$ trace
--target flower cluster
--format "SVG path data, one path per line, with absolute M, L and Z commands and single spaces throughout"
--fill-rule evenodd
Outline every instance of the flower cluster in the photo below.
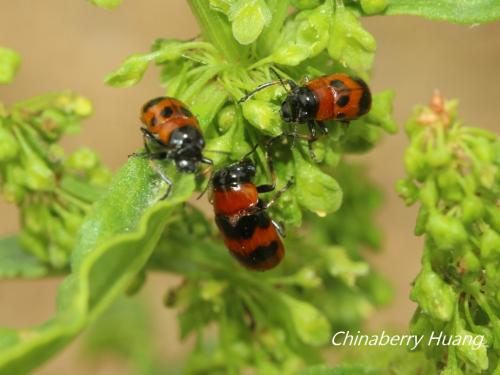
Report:
M 478 349 L 466 344 L 455 347 L 432 346 L 422 346 L 422 350 L 445 367 L 443 374 L 479 373 L 498 362 L 498 351 L 500 347 L 500 302 L 499 298 L 500 278 L 499 268 L 500 250 L 500 209 L 498 205 L 500 182 L 500 141 L 495 134 L 475 128 L 463 126 L 456 116 L 456 101 L 445 101 L 439 93 L 435 93 L 429 107 L 419 107 L 405 126 L 411 143 L 405 154 L 405 165 L 408 176 L 397 183 L 397 190 L 408 205 L 420 202 L 420 208 L 415 229 L 415 235 L 426 235 L 421 270 L 414 283 L 410 298 L 419 304 L 411 323 L 412 334 L 428 335 L 433 331 L 444 332 L 447 336 L 484 335 L 484 344 Z

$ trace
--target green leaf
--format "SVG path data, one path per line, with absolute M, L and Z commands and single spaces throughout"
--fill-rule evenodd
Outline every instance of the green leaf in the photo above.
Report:
M 500 2 L 497 0 L 442 0 L 438 1 L 418 0 L 388 0 L 389 5 L 383 14 L 390 15 L 416 15 L 435 20 L 441 20 L 456 23 L 467 24 L 484 23 L 493 21 L 500 18 Z
M 44 276 L 48 273 L 48 269 L 37 258 L 23 250 L 20 246 L 17 236 L 11 236 L 0 239 L 0 279 L 21 277 L 24 278 L 36 278 Z
M 324 257 L 326 258 L 328 271 L 333 277 L 338 277 L 350 287 L 354 287 L 356 280 L 358 277 L 367 275 L 369 271 L 369 266 L 366 262 L 356 261 L 350 259 L 345 249 L 338 247 L 331 248 L 327 248 L 323 250 Z
M 121 4 L 123 0 L 90 0 L 92 4 L 107 9 L 113 9 L 115 8 Z
M 339 185 L 335 179 L 322 171 L 317 167 L 304 159 L 300 151 L 293 149 L 293 156 L 295 168 L 295 181 L 294 188 L 297 199 L 300 205 L 310 210 L 319 214 L 331 213 L 339 209 L 342 201 L 342 191 Z
M 227 15 L 229 14 L 231 7 L 234 3 L 234 0 L 209 0 L 210 7 L 213 9 L 223 13 Z
M 336 60 L 343 66 L 352 70 L 362 78 L 366 79 L 368 70 L 371 68 L 376 48 L 376 42 L 372 35 L 363 28 L 359 18 L 353 11 L 348 8 L 342 7 L 337 7 L 334 17 L 331 20 L 330 39 L 328 47 L 328 52 L 331 57 Z
M 0 375 L 25 374 L 49 358 L 62 348 L 93 319 L 109 306 L 116 297 L 123 293 L 133 278 L 145 265 L 163 231 L 166 224 L 173 219 L 171 215 L 173 207 L 187 200 L 194 189 L 194 177 L 185 175 L 177 179 L 172 195 L 165 201 L 157 202 L 165 190 L 165 185 L 150 167 L 147 159 L 131 158 L 115 177 L 104 197 L 94 205 L 82 226 L 71 260 L 72 273 L 63 282 L 58 292 L 58 308 L 54 317 L 37 327 L 19 330 L 0 330 Z
M 309 345 L 321 345 L 326 343 L 330 338 L 331 332 L 331 328 L 329 323 L 325 316 L 314 306 L 311 304 L 291 297 L 285 294 L 284 293 L 281 297 L 289 309 L 291 317 L 298 335 L 303 342 Z
M 279 107 L 267 101 L 259 100 L 250 100 L 243 103 L 242 107 L 244 117 L 255 127 L 268 135 L 276 136 L 282 133 L 281 126 L 282 121 L 279 112 Z
M 106 84 L 115 87 L 128 87 L 134 85 L 139 82 L 142 78 L 150 62 L 156 57 L 156 53 L 137 53 L 139 54 L 134 54 L 126 58 L 126 59 L 119 69 L 108 75 L 105 79 Z
M 13 79 L 21 63 L 21 59 L 20 55 L 16 52 L 8 48 L 0 47 L 0 84 L 6 84 L 10 83 Z
M 266 3 L 262 0 L 239 0 L 232 4 L 229 13 L 229 19 L 232 23 L 232 30 L 234 38 L 241 44 L 246 45 L 250 44 L 257 39 L 267 24 L 271 21 L 272 14 Z
M 296 375 L 382 375 L 381 372 L 354 365 L 343 365 L 333 368 L 329 368 L 323 365 L 319 365 L 304 369 Z
M 312 10 L 300 12 L 295 19 L 288 21 L 283 28 L 275 49 L 272 55 L 272 60 L 279 64 L 294 66 L 308 58 L 316 56 L 322 52 L 328 46 L 330 25 L 329 20 L 332 16 L 332 10 L 329 2 Z

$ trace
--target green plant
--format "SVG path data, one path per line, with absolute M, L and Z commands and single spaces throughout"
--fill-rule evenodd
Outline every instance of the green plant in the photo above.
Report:
M 480 347 L 473 350 L 471 344 L 451 347 L 447 351 L 437 345 L 421 346 L 424 351 L 439 364 L 445 366 L 444 374 L 476 373 L 489 368 L 497 368 L 499 363 L 500 335 L 500 302 L 498 298 L 500 249 L 498 196 L 500 192 L 500 141 L 497 135 L 475 128 L 463 126 L 456 116 L 456 101 L 446 101 L 436 92 L 429 107 L 419 107 L 405 126 L 411 144 L 405 154 L 405 165 L 409 177 L 397 183 L 398 191 L 408 204 L 421 203 L 415 230 L 415 235 L 425 235 L 421 272 L 416 278 L 410 298 L 419 304 L 411 323 L 411 330 L 417 334 L 428 336 L 434 331 L 441 331 L 450 336 L 467 335 L 485 338 Z
M 181 336 L 194 335 L 197 343 L 183 369 L 187 374 L 238 373 L 250 368 L 262 374 L 293 374 L 308 366 L 323 363 L 322 350 L 335 329 L 357 329 L 375 308 L 388 302 L 392 292 L 386 281 L 363 259 L 362 247 L 380 248 L 380 234 L 372 218 L 382 199 L 361 169 L 341 160 L 344 154 L 366 152 L 376 145 L 383 134 L 397 131 L 391 116 L 393 92 L 375 93 L 370 114 L 348 124 L 329 123 L 330 134 L 313 145 L 319 164 L 310 159 L 306 142 L 297 139 L 294 149 L 288 144 L 277 145 L 273 154 L 279 187 L 293 176 L 296 182 L 274 207 L 271 215 L 288 226 L 287 255 L 281 268 L 258 275 L 241 268 L 229 257 L 212 225 L 201 212 L 185 203 L 195 191 L 203 191 L 209 179 L 177 174 L 170 163 L 163 166 L 176 183 L 168 200 L 157 202 L 165 187 L 145 159 L 131 158 L 111 180 L 93 152 L 85 150 L 66 157 L 56 142 L 91 110 L 87 100 L 71 94 L 46 95 L 0 111 L 0 138 L 5 146 L 0 151 L 1 184 L 4 195 L 21 208 L 22 234 L 0 241 L 0 276 L 36 277 L 55 272 L 69 272 L 58 293 L 58 307 L 55 316 L 43 325 L 23 330 L 0 329 L 0 374 L 22 374 L 31 370 L 53 355 L 105 311 L 120 294 L 137 292 L 150 270 L 180 274 L 185 282 L 167 293 L 165 305 L 179 309 Z M 132 55 L 105 81 L 114 88 L 138 84 L 151 61 L 161 67 L 160 83 L 166 86 L 168 94 L 184 101 L 198 118 L 207 141 L 207 149 L 228 152 L 214 155 L 215 169 L 242 157 L 252 146 L 286 130 L 277 108 L 285 93 L 280 85 L 260 92 L 252 99 L 239 106 L 237 100 L 257 85 L 273 79 L 270 67 L 295 80 L 340 71 L 368 79 L 376 46 L 374 38 L 361 26 L 360 16 L 376 14 L 413 14 L 460 23 L 485 22 L 500 18 L 500 4 L 484 0 L 443 2 L 384 0 L 188 0 L 203 35 L 191 41 L 158 39 L 149 52 Z M 421 305 L 411 328 L 439 324 L 452 333 L 469 328 L 473 333 L 483 332 L 495 344 L 499 338 L 495 271 L 498 267 L 498 205 L 498 138 L 476 129 L 483 146 L 472 146 L 472 160 L 479 159 L 480 171 L 472 175 L 483 196 L 468 195 L 467 207 L 451 208 L 452 214 L 443 219 L 449 208 L 436 202 L 449 199 L 431 188 L 438 168 L 449 168 L 448 186 L 455 184 L 459 165 L 454 163 L 443 127 L 436 126 L 435 143 L 429 142 L 423 126 L 416 124 L 408 126 L 413 141 L 405 158 L 411 176 L 397 187 L 409 204 L 419 199 L 429 212 L 429 219 L 420 214 L 420 233 L 429 233 L 422 270 L 411 296 Z M 466 371 L 494 370 L 498 363 L 493 344 L 472 356 L 466 347 L 458 347 L 460 363 L 453 354 L 436 351 L 430 365 L 408 361 L 407 372 L 442 366 L 446 359 L 449 374 L 466 365 Z M 303 374 L 383 374 L 386 362 L 360 365 L 336 368 L 312 367 Z M 1 49 L 0 54 L 0 82 L 10 82 L 20 60 L 13 51 Z M 136 354 L 138 372 L 152 373 L 157 365 L 137 347 L 118 350 Z M 259 181 L 269 180 L 263 151 L 257 151 Z M 463 262 L 454 270 L 471 276 L 460 283 L 448 260 Z M 108 9 L 121 3 L 115 0 L 91 1 Z M 478 241 L 468 241 L 460 230 L 472 230 Z M 205 328 L 212 323 L 217 327 L 217 337 L 208 335 Z M 22 179 L 14 171 L 20 165 L 30 169 Z M 467 211 L 468 218 L 458 224 L 453 215 Z M 488 289 L 464 290 L 480 282 Z M 130 337 L 145 339 L 139 331 L 129 331 Z M 118 343 L 110 338 L 105 344 L 116 349 Z M 423 184 L 419 194 L 413 178 Z M 456 255 L 449 247 L 462 246 Z M 455 186 L 440 193 L 453 194 Z M 451 228 L 457 236 L 444 236 Z M 444 300 L 435 304 L 436 295 Z M 431 251 L 444 246 L 446 251 Z

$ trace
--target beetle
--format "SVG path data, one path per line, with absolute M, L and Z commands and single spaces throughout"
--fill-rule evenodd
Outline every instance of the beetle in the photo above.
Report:
M 206 158 L 203 154 L 205 143 L 203 135 L 197 119 L 183 102 L 175 98 L 162 96 L 150 100 L 143 105 L 140 118 L 144 126 L 140 128 L 144 138 L 145 155 L 154 160 L 172 160 L 175 164 L 178 171 L 182 173 L 194 173 L 200 163 L 213 164 L 211 159 Z M 172 180 L 158 168 L 154 168 L 168 186 L 167 191 L 162 199 L 164 199 L 170 194 L 173 184 Z
M 256 186 L 253 181 L 256 174 L 256 168 L 254 162 L 246 156 L 241 160 L 218 170 L 212 175 L 212 202 L 215 214 L 215 221 L 224 238 L 225 245 L 233 256 L 244 266 L 252 270 L 264 271 L 276 267 L 284 257 L 285 249 L 281 238 L 284 234 L 283 228 L 269 216 L 267 209 L 292 185 L 292 179 L 276 193 L 273 199 L 267 202 L 259 198 L 259 194 L 275 190 L 274 174 L 272 184 L 268 184 Z M 273 166 L 269 160 L 269 167 Z
M 336 120 L 347 123 L 364 115 L 370 111 L 372 102 L 371 92 L 366 82 L 359 78 L 353 77 L 343 73 L 336 73 L 319 77 L 309 81 L 303 85 L 299 85 L 292 80 L 283 81 L 276 72 L 272 70 L 278 77 L 278 81 L 263 83 L 239 100 L 239 104 L 245 101 L 259 91 L 272 85 L 281 84 L 286 88 L 286 84 L 291 87 L 280 109 L 280 114 L 283 121 L 287 123 L 302 124 L 307 123 L 311 135 L 308 140 L 312 143 L 318 139 L 317 127 L 325 134 L 329 133 L 324 121 L 329 120 Z

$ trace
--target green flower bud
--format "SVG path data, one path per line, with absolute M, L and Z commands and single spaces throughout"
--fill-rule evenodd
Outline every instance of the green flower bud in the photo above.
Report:
M 489 259 L 493 260 L 497 259 L 500 254 L 500 235 L 494 230 L 488 227 L 483 233 L 480 240 L 480 245 L 481 257 L 485 259 Z
M 372 35 L 365 30 L 361 25 L 359 17 L 349 7 L 337 7 L 333 17 L 331 17 L 330 32 L 330 38 L 328 48 L 329 55 L 343 66 L 355 71 L 358 75 L 365 76 L 367 71 L 371 68 L 376 47 L 376 42 Z
M 364 12 L 369 15 L 372 15 L 381 13 L 386 9 L 389 4 L 388 0 L 360 0 L 361 5 L 363 12 Z
M 23 228 L 34 234 L 42 236 L 46 235 L 47 224 L 51 218 L 47 208 L 44 204 L 32 204 L 22 209 L 22 222 Z
M 461 202 L 464 196 L 464 193 L 461 187 L 460 181 L 462 180 L 462 176 L 456 169 L 452 168 L 448 168 L 438 174 L 437 179 L 437 184 L 440 192 L 441 198 L 453 202 Z
M 463 340 L 462 345 L 457 346 L 457 351 L 458 355 L 469 363 L 473 364 L 477 369 L 482 370 L 486 370 L 488 367 L 488 359 L 487 350 L 483 341 L 480 345 L 476 339 L 477 335 L 464 329 L 462 329 L 457 332 L 457 336 L 465 337 L 466 336 L 471 336 L 474 338 L 471 340 Z M 479 344 L 474 344 L 477 342 Z
M 423 205 L 430 209 L 436 206 L 438 202 L 438 194 L 435 182 L 432 178 L 428 178 L 423 185 L 419 193 L 419 197 Z
M 16 158 L 19 152 L 19 146 L 14 136 L 4 125 L 2 119 L 0 119 L 0 145 L 1 143 L 0 152 L 0 162 L 2 163 L 10 161 Z
M 211 280 L 205 280 L 200 286 L 200 295 L 202 299 L 207 301 L 214 300 L 220 297 L 223 292 L 227 289 L 228 285 L 225 281 Z
M 413 288 L 410 294 L 410 298 L 414 301 L 418 303 L 422 310 L 431 316 L 441 321 L 449 321 L 452 317 L 454 312 L 457 296 L 452 287 L 444 282 L 438 275 L 430 269 L 424 268 L 417 277 Z
M 410 330 L 411 334 L 416 335 L 430 335 L 434 331 L 434 327 L 428 315 L 424 313 L 419 309 L 417 309 L 414 314 L 411 320 L 410 325 Z
M 52 145 L 51 143 L 48 149 L 48 156 L 49 160 L 53 163 L 59 163 L 64 157 L 65 156 L 64 149 L 61 145 L 57 143 L 53 143 Z
M 48 253 L 49 257 L 49 261 L 52 266 L 57 269 L 61 269 L 65 267 L 67 265 L 69 256 L 67 253 L 66 249 L 59 247 L 57 244 L 53 243 L 49 245 Z
M 225 107 L 219 112 L 218 117 L 217 123 L 218 125 L 217 129 L 220 133 L 224 134 L 225 133 L 236 123 L 237 119 L 236 107 L 233 105 L 229 105 Z
M 112 176 L 112 175 L 111 171 L 107 168 L 102 166 L 98 166 L 90 172 L 89 181 L 92 185 L 100 187 L 106 187 L 110 181 Z
M 402 179 L 396 182 L 396 191 L 399 196 L 404 200 L 406 205 L 410 206 L 417 201 L 419 193 L 418 187 L 414 184 L 412 180 L 408 179 Z
M 73 111 L 77 116 L 82 117 L 86 117 L 90 116 L 93 112 L 93 107 L 92 103 L 89 99 L 82 96 L 77 96 L 74 98 L 73 105 Z
M 47 108 L 37 117 L 33 119 L 36 127 L 41 133 L 42 137 L 46 140 L 50 142 L 54 142 L 58 140 L 64 132 L 64 130 L 67 120 L 67 116 L 59 110 L 54 108 Z
M 294 280 L 295 284 L 300 286 L 304 288 L 315 288 L 319 287 L 322 283 L 322 279 L 318 275 L 314 268 L 310 267 L 302 267 L 296 274 L 291 276 Z
M 8 48 L 0 47 L 0 84 L 5 84 L 10 83 L 13 79 L 20 65 L 21 61 L 20 55 L 14 51 Z
M 273 136 L 278 135 L 282 133 L 281 126 L 281 118 L 279 112 L 279 107 L 268 102 L 259 100 L 250 100 L 243 103 L 242 107 L 244 116 L 253 126 L 267 134 Z
M 88 148 L 84 148 L 77 150 L 70 155 L 65 162 L 65 167 L 88 172 L 92 170 L 97 166 L 99 162 L 99 158 L 96 152 Z
M 404 154 L 404 162 L 405 168 L 410 176 L 417 179 L 419 182 L 424 180 L 428 170 L 425 162 L 425 158 L 423 153 L 414 147 L 409 146 L 411 147 L 407 148 Z
M 444 145 L 440 147 L 434 148 L 428 151 L 425 156 L 427 162 L 431 167 L 438 168 L 446 165 L 450 162 L 451 158 L 451 154 Z
M 467 276 L 475 278 L 477 277 L 481 269 L 481 263 L 478 257 L 474 253 L 471 249 L 467 249 L 462 257 L 460 261 L 460 268 L 462 268 L 463 272 L 467 274 Z
M 420 236 L 424 234 L 426 232 L 426 228 L 429 217 L 429 211 L 426 207 L 422 206 L 421 206 L 418 213 L 415 226 L 414 233 L 416 236 Z
M 7 181 L 3 185 L 2 190 L 3 196 L 6 202 L 10 203 L 19 204 L 23 201 L 26 192 L 25 189 L 20 185 L 18 185 L 12 182 Z
M 53 172 L 42 159 L 40 159 L 35 153 L 29 152 L 31 153 L 23 153 L 21 159 L 23 166 L 25 170 L 25 182 L 27 187 L 33 190 L 42 191 L 51 191 L 55 186 L 55 176 Z
M 485 211 L 484 206 L 481 199 L 474 195 L 469 195 L 464 198 L 461 204 L 462 212 L 462 221 L 466 224 L 470 224 L 477 221 L 483 217 Z
M 481 185 L 487 189 L 492 189 L 495 183 L 496 177 L 499 172 L 497 166 L 493 165 L 482 165 L 474 168 L 474 175 L 478 178 Z
M 441 213 L 431 213 L 426 228 L 437 247 L 441 249 L 456 249 L 467 242 L 468 235 L 461 221 L 456 218 L 440 214 Z
M 47 223 L 47 228 L 52 244 L 54 244 L 57 249 L 55 253 L 57 260 L 59 250 L 68 253 L 72 249 L 74 245 L 75 239 L 74 233 L 69 233 L 66 228 L 65 223 L 61 222 L 56 216 L 51 216 Z
M 500 232 L 500 207 L 495 205 L 487 205 L 486 207 L 486 211 L 485 220 L 495 231 Z
M 478 137 L 475 137 L 473 142 L 471 142 L 471 147 L 475 157 L 486 164 L 492 163 L 494 159 L 494 149 L 492 143 L 486 139 Z

